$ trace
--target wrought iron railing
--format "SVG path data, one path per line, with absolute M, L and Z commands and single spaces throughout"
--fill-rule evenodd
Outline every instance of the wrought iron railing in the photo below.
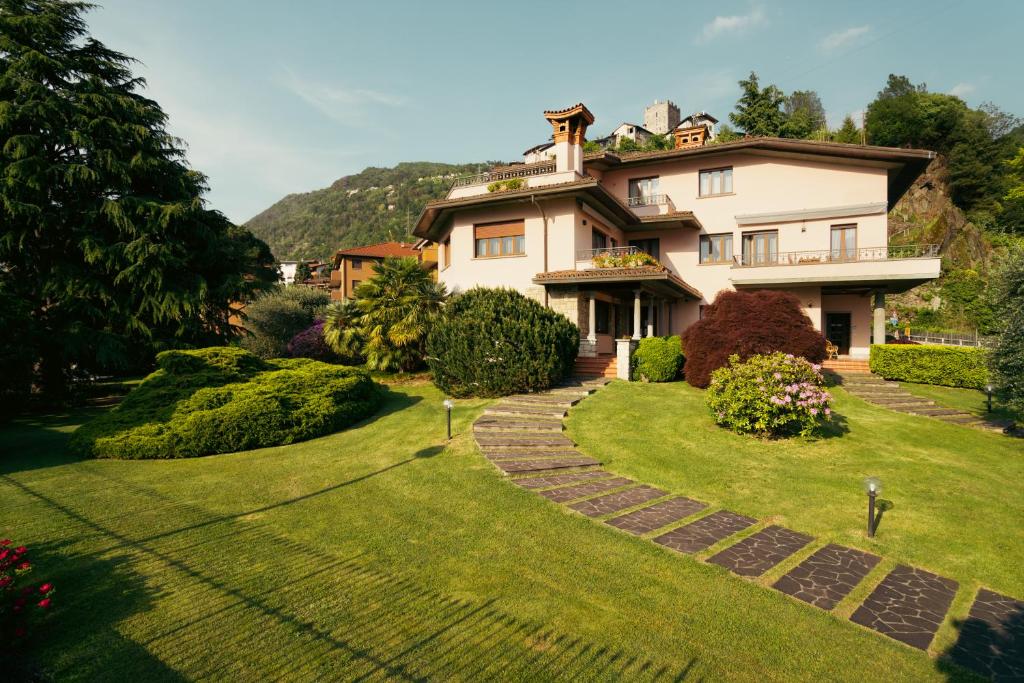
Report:
M 576 262 L 593 260 L 595 256 L 603 255 L 612 256 L 620 256 L 640 253 L 641 251 L 637 246 L 626 246 L 624 247 L 617 247 L 582 250 L 576 252 Z
M 927 258 L 937 258 L 940 245 L 932 244 L 924 245 L 894 245 L 856 249 L 837 249 L 806 251 L 757 253 L 749 253 L 734 257 L 735 267 L 754 267 L 788 265 L 808 265 L 826 263 L 862 262 Z
M 452 188 L 487 184 L 492 182 L 517 178 L 524 178 L 554 173 L 556 169 L 555 161 L 524 166 L 521 168 L 511 168 L 458 177 L 453 180 Z
M 657 205 L 667 204 L 669 200 L 668 196 L 664 194 L 650 194 L 652 195 L 634 196 L 628 197 L 628 206 L 635 207 Z

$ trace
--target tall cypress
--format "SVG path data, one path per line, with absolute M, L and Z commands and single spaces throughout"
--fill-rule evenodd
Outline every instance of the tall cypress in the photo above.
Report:
M 8 328 L 0 358 L 30 358 L 41 387 L 56 394 L 66 388 L 71 369 L 110 368 L 161 347 L 216 343 L 230 336 L 229 303 L 246 299 L 276 279 L 272 256 L 264 243 L 205 205 L 206 178 L 186 164 L 182 142 L 167 133 L 167 117 L 158 104 L 143 94 L 144 80 L 132 75 L 133 58 L 110 49 L 89 36 L 83 17 L 90 4 L 63 0 L 0 0 L 0 297 L 21 301 L 16 332 Z

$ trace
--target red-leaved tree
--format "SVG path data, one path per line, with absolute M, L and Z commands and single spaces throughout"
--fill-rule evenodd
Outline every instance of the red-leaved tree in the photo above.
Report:
M 687 329 L 683 336 L 685 359 L 685 375 L 687 382 L 694 386 L 705 388 L 710 382 L 711 373 L 718 368 L 727 366 L 730 355 L 737 354 L 743 360 L 755 354 L 767 354 L 777 351 L 801 357 L 818 364 L 825 358 L 825 339 L 802 311 L 799 299 L 792 293 L 767 290 L 750 292 L 742 291 L 721 291 L 713 303 L 705 308 L 704 317 Z

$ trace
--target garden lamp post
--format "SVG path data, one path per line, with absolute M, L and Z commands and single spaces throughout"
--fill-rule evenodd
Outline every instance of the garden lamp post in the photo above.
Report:
M 447 418 L 447 439 L 451 441 L 452 435 L 451 418 L 452 410 L 454 406 L 454 401 L 451 399 L 445 399 L 443 403 L 446 410 Z
M 987 412 L 992 413 L 992 398 L 994 391 L 994 386 L 990 383 L 985 386 L 985 392 L 987 399 Z
M 875 515 L 876 497 L 881 491 L 881 483 L 879 479 L 875 477 L 868 477 L 864 482 L 865 490 L 868 496 L 868 523 L 867 527 L 868 537 L 874 537 L 875 531 Z

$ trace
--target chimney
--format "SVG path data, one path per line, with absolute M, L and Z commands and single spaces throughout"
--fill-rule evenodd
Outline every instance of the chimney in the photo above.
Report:
M 675 149 L 682 149 L 700 147 L 704 145 L 708 137 L 708 130 L 706 125 L 700 125 L 684 128 L 678 128 L 674 131 L 675 141 Z
M 594 122 L 594 117 L 584 104 L 579 103 L 571 107 L 561 110 L 545 111 L 544 115 L 553 128 L 554 153 L 556 161 L 556 172 L 574 172 L 579 175 L 583 175 L 582 146 L 585 140 L 586 128 Z

